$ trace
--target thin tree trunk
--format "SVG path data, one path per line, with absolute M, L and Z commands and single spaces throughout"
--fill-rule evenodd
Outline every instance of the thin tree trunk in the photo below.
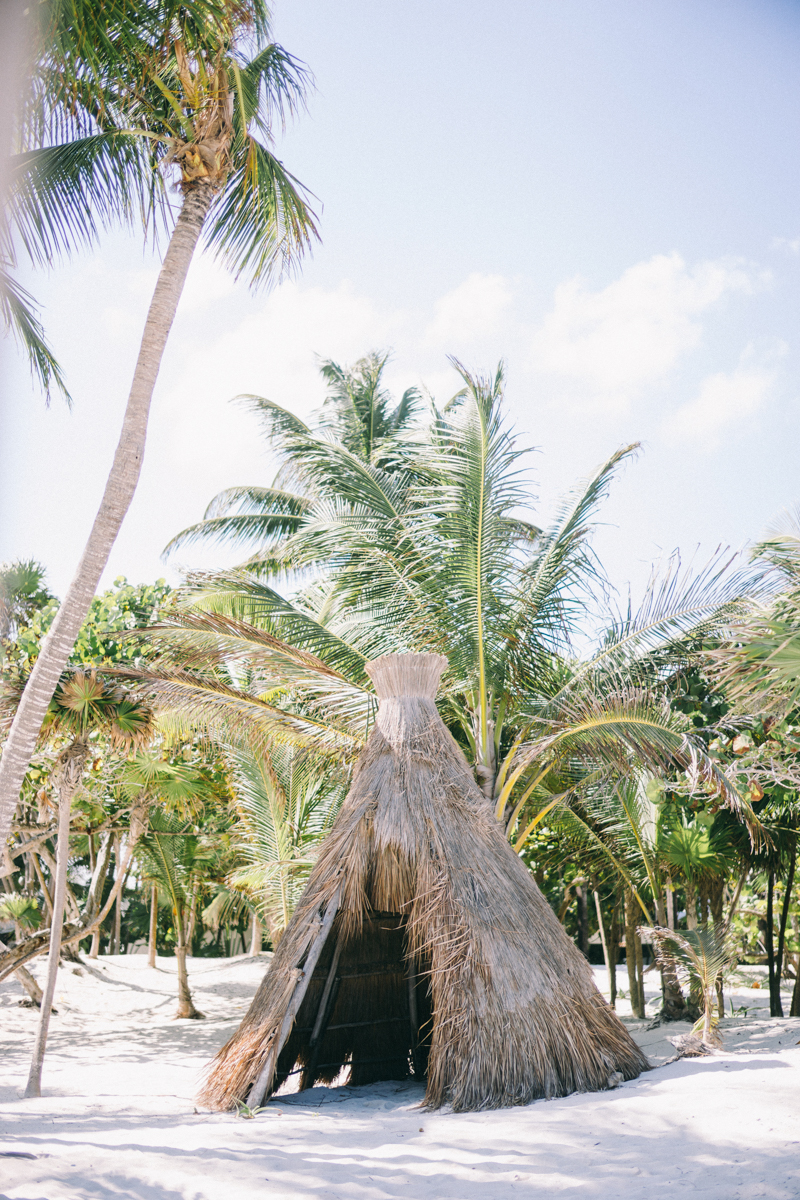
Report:
M 715 934 L 720 935 L 723 931 L 723 916 L 725 881 L 723 876 L 717 876 L 712 879 L 709 892 L 711 916 L 714 923 Z M 717 1000 L 717 1015 L 721 1020 L 724 1016 L 724 991 L 723 972 L 719 971 L 715 981 L 715 988 Z
M 641 961 L 641 946 L 637 931 L 636 922 L 635 901 L 632 889 L 625 887 L 625 943 L 630 999 L 633 1015 L 639 1018 L 644 1018 L 643 990 L 638 972 Z
M 108 951 L 108 955 L 117 955 L 119 951 L 121 928 L 121 905 L 123 883 L 120 887 L 114 909 L 114 917 L 111 940 Z M 114 841 L 115 879 L 120 877 L 121 840 L 120 833 L 115 833 Z
M 52 899 L 37 856 L 35 852 L 30 852 L 31 857 L 36 875 L 42 892 L 47 914 L 46 925 L 52 925 L 53 908 Z
M 610 931 L 610 951 L 612 962 L 612 967 L 610 979 L 610 1006 L 615 1008 L 617 993 L 616 969 L 619 957 L 620 935 L 620 899 L 618 889 L 615 888 Z
M 739 879 L 730 904 L 727 917 L 725 918 L 723 932 L 727 935 L 732 923 L 744 885 L 751 869 L 746 867 Z
M 0 846 L 6 843 L 23 782 L 49 705 L 86 616 L 120 528 L 135 493 L 142 466 L 150 405 L 164 351 L 187 275 L 214 192 L 208 184 L 198 182 L 187 191 L 163 261 L 147 317 L 117 449 L 100 506 L 76 572 L 38 656 L 23 693 L 0 760 Z
M 249 955 L 253 956 L 259 954 L 262 948 L 263 933 L 261 923 L 255 910 L 252 915 Z
M 594 887 L 593 892 L 598 923 L 598 927 L 609 983 L 609 989 L 611 992 L 611 984 L 612 966 L 606 934 L 603 920 L 602 909 L 598 890 Z
M 769 977 L 770 1009 L 770 1015 L 774 1017 L 783 1017 L 783 1012 L 780 991 L 779 977 L 776 976 L 776 966 L 774 942 L 774 893 L 775 873 L 771 870 L 768 874 L 765 940 Z
M 587 897 L 587 888 L 583 885 L 576 885 L 575 890 L 577 901 L 578 935 L 578 947 L 588 960 L 589 954 L 588 908 Z
M 643 976 L 643 955 L 641 939 L 637 929 L 634 929 L 634 948 L 635 952 L 638 994 L 638 1012 L 641 1017 L 646 1016 L 645 1005 L 645 998 Z
M 697 892 L 694 883 L 687 878 L 685 882 L 686 912 L 687 929 L 691 930 L 696 930 L 698 926 L 697 909 Z
M 46 982 L 40 1009 L 40 1016 L 25 1097 L 37 1097 L 41 1096 L 41 1076 L 59 963 L 62 927 L 66 893 L 71 805 L 72 798 L 79 784 L 88 753 L 88 747 L 85 741 L 76 740 L 58 757 L 56 775 L 56 788 L 59 804 L 58 834 L 52 920 Z
M 193 948 L 196 924 L 198 895 L 199 889 L 199 885 L 193 890 L 191 901 L 186 940 L 187 953 L 191 956 L 193 952 Z
M 786 884 L 786 888 L 780 917 L 776 969 L 776 983 L 778 996 L 780 997 L 780 987 L 783 971 L 785 940 L 789 916 L 789 911 L 794 880 L 796 864 L 797 847 L 795 842 L 792 850 Z
M 794 1017 L 800 1016 L 800 969 L 799 969 L 796 976 L 793 992 L 789 1016 Z
M 151 887 L 151 897 L 149 931 L 148 950 L 148 965 L 151 969 L 156 967 L 156 958 L 158 914 L 158 889 L 155 883 Z
M 195 1008 L 189 987 L 186 960 L 187 949 L 186 945 L 183 913 L 179 912 L 176 917 L 177 946 L 175 951 L 177 963 L 178 985 L 178 1009 L 176 1013 L 176 1019 L 204 1019 L 204 1015 Z
M 665 888 L 666 913 L 667 925 L 673 931 L 676 927 L 675 904 L 674 891 L 670 880 L 668 881 Z

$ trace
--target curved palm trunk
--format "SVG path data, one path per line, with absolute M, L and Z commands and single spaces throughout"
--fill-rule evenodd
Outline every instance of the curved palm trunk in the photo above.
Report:
M 138 483 L 143 458 L 150 405 L 163 354 L 192 258 L 214 193 L 210 186 L 200 183 L 187 191 L 163 262 L 148 313 L 117 449 L 98 513 L 74 577 L 63 600 L 26 685 L 0 760 L 0 845 L 5 844 L 22 785 L 49 703 L 68 660 Z
M 88 753 L 86 741 L 76 740 L 59 756 L 56 774 L 56 788 L 58 796 L 59 810 L 56 868 L 53 902 L 53 916 L 51 928 L 46 984 L 40 1004 L 40 1016 L 25 1097 L 39 1097 L 41 1093 L 41 1076 L 56 983 L 61 946 L 61 935 L 66 895 L 71 802 L 80 781 Z
M 177 944 L 175 952 L 177 963 L 178 985 L 178 1009 L 176 1013 L 176 1019 L 203 1019 L 204 1015 L 195 1008 L 189 987 L 186 960 L 187 951 L 183 913 L 179 911 L 176 921 Z

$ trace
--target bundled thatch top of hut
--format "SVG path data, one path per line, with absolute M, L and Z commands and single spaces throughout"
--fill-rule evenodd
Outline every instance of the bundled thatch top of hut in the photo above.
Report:
M 384 655 L 367 667 L 381 701 L 375 725 L 360 756 L 353 783 L 265 977 L 238 1030 L 212 1063 L 201 1101 L 225 1110 L 242 1101 L 258 1105 L 294 1072 L 301 1074 L 301 1087 L 334 1080 L 347 1065 L 351 1084 L 415 1075 L 427 1080 L 426 1103 L 433 1108 L 449 1101 L 456 1110 L 492 1108 L 605 1087 L 615 1071 L 631 1080 L 647 1067 L 646 1059 L 595 987 L 589 965 L 566 934 L 530 874 L 509 845 L 462 752 L 439 717 L 434 700 L 445 659 L 437 655 Z

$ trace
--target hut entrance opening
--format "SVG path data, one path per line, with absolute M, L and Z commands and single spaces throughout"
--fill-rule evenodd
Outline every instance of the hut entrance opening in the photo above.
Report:
M 365 917 L 357 933 L 343 933 L 335 925 L 324 946 L 289 1037 L 279 1057 L 274 1085 L 276 1091 L 290 1075 L 299 1073 L 301 1091 L 318 1083 L 331 1084 L 345 1068 L 349 1068 L 348 1084 L 361 1085 L 383 1080 L 400 1080 L 411 1076 L 422 1080 L 426 1076 L 432 1029 L 429 965 L 407 958 L 405 918 L 397 913 L 374 912 Z

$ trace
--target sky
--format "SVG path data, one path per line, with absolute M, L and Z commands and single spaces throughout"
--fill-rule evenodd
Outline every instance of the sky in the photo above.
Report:
M 205 255 L 194 262 L 156 386 L 142 480 L 102 581 L 179 580 L 181 569 L 230 565 L 238 556 L 217 550 L 186 550 L 165 562 L 161 550 L 225 486 L 270 483 L 274 467 L 255 417 L 237 395 L 262 394 L 307 417 L 323 400 L 317 356 L 348 364 L 371 349 L 392 350 L 388 381 L 398 394 L 413 383 L 444 401 L 459 385 L 448 354 L 483 372 L 505 360 L 507 417 L 525 448 L 534 520 L 545 523 L 561 497 L 621 445 L 639 442 L 642 450 L 622 470 L 600 515 L 595 547 L 619 593 L 640 592 L 653 565 L 679 549 L 684 559 L 702 563 L 720 545 L 746 547 L 800 500 L 798 376 L 800 353 L 800 3 L 775 0 L 515 0 L 376 3 L 372 0 L 275 0 L 275 37 L 312 69 L 317 84 L 308 109 L 276 143 L 281 160 L 315 194 L 322 240 L 294 277 L 255 295 Z M 4 345 L 0 442 L 0 561 L 32 557 L 46 564 L 51 588 L 63 594 L 80 556 L 109 469 L 159 259 L 136 231 L 106 234 L 96 252 L 23 277 L 44 308 L 44 321 L 75 398 L 71 412 L 56 396 L 48 409 L 13 346 Z

